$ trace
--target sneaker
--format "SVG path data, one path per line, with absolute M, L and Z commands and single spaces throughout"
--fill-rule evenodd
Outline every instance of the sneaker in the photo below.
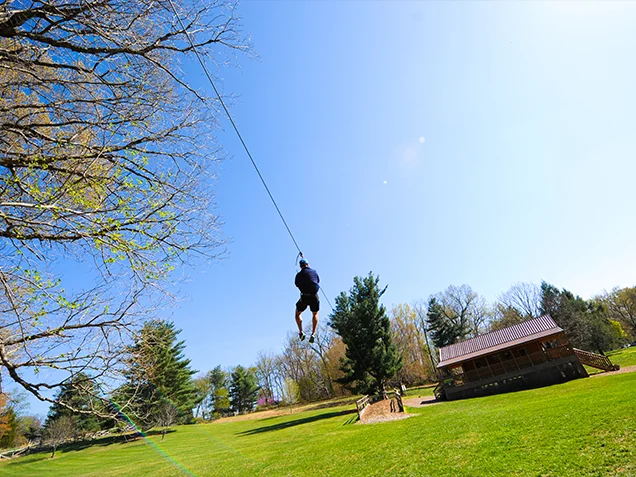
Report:
M 315 338 L 313 334 L 312 334 L 309 339 L 308 341 L 310 344 L 314 343 Z
M 299 340 L 302 341 L 305 339 L 306 335 L 302 332 L 300 332 L 299 335 Z

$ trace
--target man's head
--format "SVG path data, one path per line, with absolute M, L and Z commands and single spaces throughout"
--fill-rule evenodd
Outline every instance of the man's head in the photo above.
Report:
M 309 266 L 308 262 L 304 259 L 301 259 L 299 263 L 299 264 L 301 268 L 305 268 Z

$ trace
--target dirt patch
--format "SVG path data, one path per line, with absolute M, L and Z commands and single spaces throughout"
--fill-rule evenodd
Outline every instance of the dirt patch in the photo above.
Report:
M 361 422 L 365 424 L 398 420 L 409 418 L 411 415 L 405 413 L 391 412 L 390 406 L 391 400 L 382 400 L 378 402 L 370 405 L 363 411 Z
M 605 376 L 610 375 L 628 373 L 632 372 L 636 372 L 636 365 L 631 366 L 623 367 L 617 371 L 612 371 L 599 373 L 589 376 L 592 377 Z

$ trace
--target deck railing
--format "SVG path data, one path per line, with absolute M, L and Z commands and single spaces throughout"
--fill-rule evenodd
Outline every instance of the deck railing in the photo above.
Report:
M 612 371 L 620 369 L 620 365 L 614 365 L 608 357 L 594 353 L 574 348 L 573 350 L 581 362 L 583 364 L 588 366 L 593 367 L 607 371 Z

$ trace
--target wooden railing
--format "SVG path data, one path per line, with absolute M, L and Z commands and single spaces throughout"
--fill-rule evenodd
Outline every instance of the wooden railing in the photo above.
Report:
M 573 350 L 581 362 L 582 364 L 607 371 L 612 371 L 620 369 L 620 365 L 614 365 L 608 357 L 594 353 L 574 348 Z
M 437 385 L 434 389 L 434 395 L 437 400 L 443 400 L 445 397 L 443 389 L 443 383 L 441 382 L 437 384 Z
M 358 411 L 359 418 L 361 418 L 363 413 L 366 408 L 370 403 L 370 396 L 367 395 L 356 401 L 357 413 Z
M 400 390 L 396 388 L 392 391 L 386 393 L 386 399 L 390 399 L 390 412 L 395 413 L 393 412 L 397 412 L 404 413 L 404 407 L 402 397 Z
M 16 449 L 9 450 L 4 452 L 0 454 L 0 459 L 9 459 L 25 455 L 31 451 L 32 447 L 33 446 L 27 446 L 27 447 Z

